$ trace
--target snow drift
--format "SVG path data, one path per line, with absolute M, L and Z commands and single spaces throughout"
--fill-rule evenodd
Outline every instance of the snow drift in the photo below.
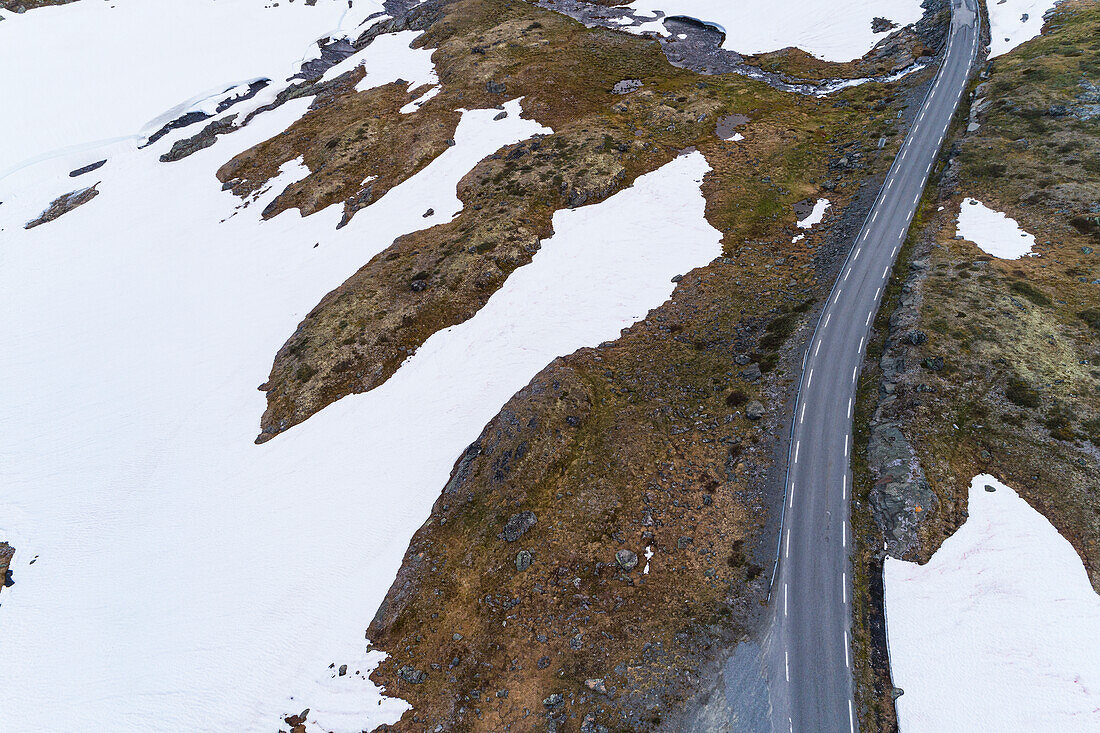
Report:
M 974 731 L 1052 731 L 1085 733 L 1100 728 L 1100 600 L 1090 584 L 1084 566 L 1070 543 L 1043 517 L 1006 485 L 983 473 L 972 480 L 969 495 L 969 517 L 924 566 L 887 558 L 884 571 L 889 643 L 894 682 L 905 691 L 897 701 L 899 728 L 907 733 L 970 733 Z

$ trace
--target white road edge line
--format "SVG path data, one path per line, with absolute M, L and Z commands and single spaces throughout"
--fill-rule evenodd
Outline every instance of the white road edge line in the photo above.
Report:
M 789 508 L 793 508 L 793 502 L 795 491 L 795 482 L 792 480 L 791 482 L 789 496 Z
M 785 557 L 789 557 L 790 528 L 789 530 L 789 526 L 786 532 L 785 553 Z
M 842 521 L 842 546 L 846 548 L 846 539 L 847 533 L 846 529 L 847 523 L 846 521 Z
M 785 650 L 784 655 L 785 653 L 785 671 L 786 681 L 790 683 L 789 668 L 789 653 Z
M 851 733 L 855 733 L 854 721 L 853 712 L 853 704 L 850 698 L 848 702 L 850 729 Z
M 850 669 L 849 642 L 848 632 L 846 629 L 844 632 L 844 639 L 845 659 L 846 667 Z
M 847 606 L 846 583 L 847 585 L 846 576 L 846 572 L 842 572 L 842 594 L 843 604 Z
M 784 616 L 787 616 L 788 612 L 788 584 L 784 582 Z

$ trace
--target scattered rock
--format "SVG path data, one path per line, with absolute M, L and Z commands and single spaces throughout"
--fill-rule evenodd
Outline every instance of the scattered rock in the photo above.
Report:
M 607 694 L 607 689 L 603 678 L 592 678 L 585 680 L 586 687 L 591 690 L 601 694 Z
M 765 406 L 760 402 L 754 400 L 747 405 L 746 410 L 746 416 L 748 419 L 753 421 L 761 419 L 765 413 Z
M 501 111 L 493 117 L 494 121 L 505 119 L 508 115 L 507 111 Z
M 419 670 L 407 665 L 399 668 L 397 673 L 400 678 L 411 684 L 421 684 L 427 680 L 428 676 L 426 672 Z
M 945 359 L 941 356 L 934 357 L 925 358 L 921 363 L 923 367 L 932 371 L 942 371 L 945 367 Z
M 754 362 L 741 371 L 741 376 L 748 381 L 755 382 L 762 378 L 762 372 L 759 365 Z
M 629 572 L 637 566 L 638 562 L 638 557 L 634 552 L 628 549 L 621 549 L 616 552 L 615 559 L 619 566 L 624 570 Z
M 515 557 L 515 566 L 518 572 L 522 572 L 529 568 L 532 563 L 533 559 L 532 553 L 527 550 L 520 550 Z
M 619 95 L 627 94 L 635 91 L 639 89 L 643 86 L 643 82 L 638 79 L 624 79 L 614 84 L 611 90 L 611 93 Z
M 435 212 L 434 213 L 434 208 L 428 208 L 422 216 L 424 217 L 422 218 L 427 218 L 433 216 Z
M 411 282 L 410 287 L 413 292 L 421 292 L 425 290 L 429 287 L 427 280 L 423 279 L 416 279 Z
M 347 664 L 341 664 L 338 670 L 338 675 L 342 677 L 342 676 L 346 676 L 348 667 Z
M 606 726 L 596 723 L 595 715 L 592 713 L 587 713 L 583 720 L 580 729 L 581 733 L 607 733 L 610 731 Z
M 564 696 L 560 693 L 554 693 L 543 700 L 543 704 L 546 708 L 551 709 L 558 707 L 564 703 Z
M 527 510 L 514 515 L 507 522 L 500 536 L 507 542 L 514 542 L 535 526 L 537 519 L 535 514 L 531 511 Z M 519 559 L 517 555 L 517 568 Z
M 506 93 L 506 87 L 503 83 L 499 83 L 490 79 L 486 84 L 486 89 L 489 94 L 501 95 Z
M 913 330 L 908 333 L 906 337 L 907 342 L 912 345 L 920 345 L 924 343 L 928 340 L 927 334 L 920 330 Z

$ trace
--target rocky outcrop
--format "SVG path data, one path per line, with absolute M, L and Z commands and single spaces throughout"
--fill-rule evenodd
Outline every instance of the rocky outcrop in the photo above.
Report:
M 904 421 L 896 412 L 898 381 L 915 360 L 910 358 L 909 351 L 927 341 L 927 335 L 916 327 L 921 296 L 920 285 L 928 263 L 924 260 L 914 260 L 910 265 L 910 274 L 904 285 L 898 309 L 891 315 L 889 332 L 884 350 L 879 362 L 882 372 L 881 397 L 870 423 L 868 459 L 874 482 L 870 495 L 872 515 L 883 533 L 889 553 L 896 557 L 912 557 L 919 551 L 918 525 L 930 517 L 937 507 L 938 501 L 923 473 L 915 452 L 902 429 Z M 922 384 L 915 389 L 921 391 Z
M 30 229 L 52 221 L 84 204 L 89 202 L 98 195 L 98 182 L 92 186 L 71 192 L 56 198 L 44 212 L 37 218 L 25 224 L 24 229 Z
M 11 575 L 10 564 L 16 550 L 8 542 L 0 542 L 0 589 L 13 585 L 13 580 Z
M 231 132 L 234 128 L 234 121 L 238 115 L 234 114 L 223 119 L 213 121 L 192 137 L 177 141 L 169 151 L 160 156 L 161 162 L 176 162 L 202 149 L 212 146 L 216 141 L 217 136 Z

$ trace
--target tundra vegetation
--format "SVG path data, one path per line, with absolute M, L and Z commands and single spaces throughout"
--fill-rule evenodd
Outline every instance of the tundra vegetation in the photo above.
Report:
M 1100 366 L 1100 178 L 1096 175 L 1100 159 L 1100 10 L 1095 3 L 1066 0 L 1047 17 L 1043 34 L 986 64 L 972 86 L 969 106 L 962 106 L 885 297 L 861 383 L 857 413 L 853 520 L 856 537 L 856 660 L 865 728 L 896 728 L 883 636 L 881 565 L 884 534 L 873 509 L 884 488 L 876 473 L 883 457 L 873 449 L 872 433 L 886 422 L 900 425 L 910 454 L 934 500 L 913 518 L 917 527 L 909 559 L 924 562 L 966 519 L 970 477 L 989 472 L 1013 487 L 1069 540 L 1081 557 L 1094 588 L 1100 589 Z M 967 196 L 1009 216 L 1036 239 L 1033 255 L 1011 260 L 990 256 L 956 233 L 957 214 Z
M 328 84 L 307 114 L 287 131 L 225 163 L 218 177 L 243 197 L 263 186 L 283 164 L 300 157 L 311 173 L 279 194 L 265 216 L 295 207 L 305 215 L 332 205 L 343 206 L 345 220 L 426 165 L 451 144 L 460 108 L 490 107 L 521 96 L 523 114 L 554 131 L 503 148 L 476 165 L 458 185 L 463 211 L 453 220 L 399 238 L 319 302 L 274 357 L 259 441 L 271 440 L 343 396 L 378 387 L 433 333 L 470 318 L 551 237 L 554 211 L 599 203 L 690 148 L 702 152 L 712 170 L 703 181 L 707 221 L 722 233 L 723 257 L 680 277 L 673 297 L 611 342 L 556 359 L 509 401 L 462 457 L 427 521 L 411 541 L 402 569 L 366 635 L 390 656 L 371 678 L 414 706 L 392 729 L 417 730 L 440 723 L 461 730 L 527 729 L 548 724 L 571 729 L 674 729 L 688 702 L 707 693 L 732 646 L 758 628 L 767 595 L 791 397 L 805 336 L 873 187 L 860 186 L 883 173 L 906 127 L 903 111 L 932 75 L 926 70 L 891 84 L 870 83 L 824 97 L 792 94 L 736 74 L 704 75 L 670 65 L 657 41 L 580 23 L 521 1 L 453 0 L 419 6 L 393 26 L 424 31 L 415 44 L 432 49 L 441 90 L 410 115 L 397 110 L 428 90 L 394 84 L 356 93 L 359 70 Z M 825 222 L 807 231 L 795 227 L 794 204 L 822 197 L 833 203 Z M 736 143 L 715 134 L 719 119 L 746 115 Z M 615 93 L 617 82 L 641 81 Z

